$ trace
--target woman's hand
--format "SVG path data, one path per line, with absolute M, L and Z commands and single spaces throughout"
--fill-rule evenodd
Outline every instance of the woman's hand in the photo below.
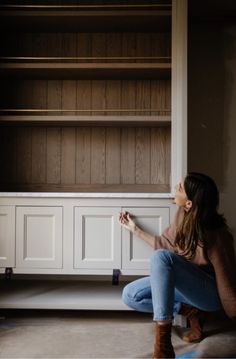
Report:
M 135 222 L 131 219 L 131 215 L 127 212 L 121 212 L 119 215 L 119 221 L 123 227 L 132 232 L 134 232 L 136 228 L 136 226 Z
M 143 230 L 138 226 L 136 224 L 133 220 L 132 217 L 134 217 L 127 212 L 120 212 L 119 217 L 119 221 L 122 226 L 146 242 L 153 248 L 155 248 L 156 242 L 155 235 L 152 235 L 148 233 Z

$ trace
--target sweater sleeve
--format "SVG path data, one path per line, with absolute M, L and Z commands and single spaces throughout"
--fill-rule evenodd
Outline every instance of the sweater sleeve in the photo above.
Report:
M 162 234 L 158 236 L 155 236 L 155 246 L 154 248 L 155 250 L 165 248 L 163 249 L 168 249 L 173 252 L 174 251 L 174 247 L 173 234 L 174 230 L 173 225 L 171 225 L 167 228 L 166 228 Z
M 165 229 L 161 235 L 155 236 L 155 245 L 154 249 L 163 249 L 161 248 L 167 249 L 173 252 L 175 251 L 175 243 L 174 245 L 178 224 L 182 219 L 183 213 L 181 208 L 180 207 L 176 213 L 174 222 L 167 228 Z
M 233 238 L 229 232 L 225 230 L 221 230 L 220 233 L 216 233 L 210 244 L 208 251 L 208 257 L 214 268 L 219 296 L 223 307 L 227 316 L 236 321 L 236 265 L 233 242 Z

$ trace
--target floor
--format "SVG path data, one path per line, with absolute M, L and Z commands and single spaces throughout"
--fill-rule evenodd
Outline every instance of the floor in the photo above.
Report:
M 151 358 L 154 338 L 154 325 L 150 314 L 120 311 L 96 311 L 28 310 L 6 310 L 1 312 L 0 327 L 0 358 L 124 358 Z M 199 344 L 188 345 L 181 340 L 181 335 L 187 330 L 177 326 L 173 327 L 172 337 L 177 357 L 182 358 L 236 358 L 236 330 L 227 319 L 212 319 L 203 327 L 207 337 Z

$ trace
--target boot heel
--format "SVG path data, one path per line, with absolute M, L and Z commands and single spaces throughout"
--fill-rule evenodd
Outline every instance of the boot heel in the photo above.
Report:
M 190 324 L 190 330 L 187 334 L 182 337 L 183 340 L 189 343 L 197 343 L 203 340 L 204 337 L 203 332 L 203 317 L 202 317 L 204 312 L 196 308 L 190 306 L 186 304 L 183 304 L 181 308 L 180 314 L 184 315 L 186 317 Z

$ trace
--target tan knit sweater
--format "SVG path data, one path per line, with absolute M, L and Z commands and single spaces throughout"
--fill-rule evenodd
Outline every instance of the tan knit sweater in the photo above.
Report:
M 207 251 L 207 257 L 204 253 L 202 247 L 197 247 L 196 255 L 190 261 L 198 265 L 203 266 L 211 264 L 213 266 L 216 278 L 217 286 L 222 305 L 228 317 L 236 321 L 236 264 L 233 241 L 233 238 L 227 228 L 216 229 L 218 230 L 207 231 L 207 241 L 209 249 Z M 161 235 L 155 237 L 155 249 L 165 248 L 177 253 L 181 254 L 178 249 L 174 244 L 178 225 L 183 218 L 184 210 L 180 207 L 177 212 L 174 223 L 169 226 Z

